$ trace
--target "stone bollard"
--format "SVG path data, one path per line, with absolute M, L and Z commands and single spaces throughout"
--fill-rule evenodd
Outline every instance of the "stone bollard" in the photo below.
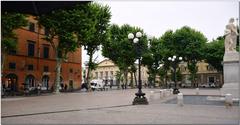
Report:
M 232 94 L 226 94 L 225 97 L 225 104 L 226 108 L 231 107 L 233 104 L 233 99 Z
M 154 100 L 154 91 L 150 91 L 150 93 L 149 100 L 152 101 Z
M 163 98 L 163 90 L 159 90 L 160 94 L 160 98 Z
M 196 88 L 196 95 L 199 95 L 199 88 Z
M 171 96 L 172 94 L 172 92 L 170 88 L 168 91 L 168 96 Z
M 183 106 L 183 94 L 182 93 L 178 93 L 177 98 L 177 102 L 178 106 Z
M 163 99 L 165 96 L 166 98 L 166 89 L 163 89 L 162 94 Z
M 171 87 L 170 91 L 170 95 L 173 95 L 173 89 Z

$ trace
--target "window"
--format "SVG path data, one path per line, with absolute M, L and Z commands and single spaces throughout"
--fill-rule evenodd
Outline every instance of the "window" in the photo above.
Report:
M 28 88 L 35 87 L 36 86 L 35 81 L 35 80 L 34 76 L 30 75 L 29 74 L 26 78 L 25 82 L 26 84 L 27 89 Z
M 28 56 L 34 56 L 35 43 L 31 41 L 29 41 L 28 46 Z
M 31 64 L 29 65 L 28 66 L 28 70 L 33 70 L 33 65 Z
M 49 47 L 48 46 L 44 46 L 43 49 L 43 58 L 49 58 Z
M 16 63 L 11 63 L 13 62 L 9 63 L 9 69 L 16 69 Z
M 29 22 L 29 31 L 35 32 L 35 24 L 31 22 Z
M 105 71 L 105 79 L 108 79 L 108 71 Z
M 10 55 L 16 55 L 16 50 L 9 50 L 8 53 Z
M 42 89 L 44 90 L 48 90 L 49 86 L 49 77 L 45 75 L 44 77 L 43 75 L 42 82 Z
M 49 67 L 48 66 L 44 66 L 43 69 L 44 72 L 49 72 Z
M 69 70 L 70 73 L 73 73 L 73 69 L 71 67 Z
M 211 83 L 215 83 L 215 78 L 213 77 L 209 77 L 208 82 Z
M 50 30 L 49 28 L 45 28 L 45 35 L 48 36 L 49 36 Z
M 111 71 L 111 76 L 109 77 L 113 78 L 113 71 Z

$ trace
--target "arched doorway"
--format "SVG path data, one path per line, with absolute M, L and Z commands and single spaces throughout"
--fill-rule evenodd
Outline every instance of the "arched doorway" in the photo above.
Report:
M 42 77 L 42 90 L 48 90 L 49 88 L 49 76 L 45 75 Z
M 36 87 L 36 83 L 35 78 L 33 75 L 28 75 L 25 80 L 25 88 L 29 88 L 30 90 L 35 88 Z
M 9 74 L 4 78 L 6 78 L 4 84 L 3 82 L 3 86 L 7 89 L 5 90 L 8 90 L 12 92 L 17 92 L 18 91 L 17 76 L 16 74 L 11 74 L 13 73 Z

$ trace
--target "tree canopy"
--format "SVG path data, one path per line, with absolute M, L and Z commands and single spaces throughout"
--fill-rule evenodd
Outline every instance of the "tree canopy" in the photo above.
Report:
M 15 33 L 14 34 L 14 30 L 23 26 L 26 26 L 27 24 L 27 20 L 25 15 L 24 14 L 16 13 L 12 13 L 4 12 L 1 16 L 1 49 L 2 65 L 1 65 L 3 70 L 4 60 L 4 58 L 8 51 L 13 50 L 15 50 L 17 46 L 17 37 Z

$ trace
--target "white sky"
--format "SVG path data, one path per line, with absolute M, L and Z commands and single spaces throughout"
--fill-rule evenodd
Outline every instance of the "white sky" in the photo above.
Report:
M 219 36 L 223 35 L 224 30 L 226 25 L 231 17 L 235 18 L 239 18 L 239 0 L 207 0 L 209 1 L 201 0 L 184 0 L 180 1 L 172 0 L 159 0 L 161 1 L 153 0 L 147 1 L 129 0 L 131 1 L 123 0 L 119 0 L 115 1 L 98 1 L 98 3 L 106 4 L 110 6 L 112 15 L 111 20 L 111 24 L 114 23 L 119 25 L 128 24 L 135 26 L 141 27 L 147 34 L 157 37 L 159 37 L 165 33 L 169 29 L 175 30 L 180 28 L 186 25 L 199 31 L 203 33 L 207 37 L 209 41 Z M 101 52 L 97 52 L 94 56 L 95 58 L 98 57 L 97 60 L 99 62 L 105 58 L 101 56 Z M 83 62 L 88 61 L 88 57 L 84 51 L 83 54 Z

